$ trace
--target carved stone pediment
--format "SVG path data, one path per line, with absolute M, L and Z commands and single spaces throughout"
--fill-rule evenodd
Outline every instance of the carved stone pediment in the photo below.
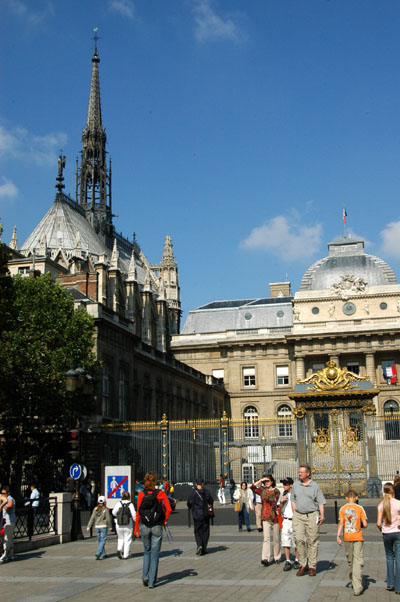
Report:
M 344 299 L 351 295 L 363 293 L 367 285 L 367 283 L 365 279 L 350 274 L 341 275 L 341 278 L 339 282 L 333 284 L 330 289 L 331 293 L 335 295 Z

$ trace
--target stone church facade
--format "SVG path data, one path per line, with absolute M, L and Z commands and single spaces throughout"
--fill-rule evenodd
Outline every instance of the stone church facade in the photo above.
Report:
M 102 374 L 97 393 L 98 404 L 96 416 L 91 417 L 90 428 L 101 423 L 160 420 L 165 413 L 169 420 L 183 417 L 197 419 L 221 415 L 224 410 L 228 410 L 225 391 L 220 382 L 175 359 L 170 350 L 171 336 L 180 332 L 181 308 L 178 268 L 174 255 L 171 237 L 166 235 L 159 264 L 151 264 L 134 236 L 131 240 L 116 232 L 113 224 L 111 160 L 106 159 L 106 133 L 103 126 L 100 97 L 99 70 L 100 60 L 96 46 L 92 61 L 92 69 L 87 119 L 82 135 L 81 158 L 76 167 L 75 199 L 64 194 L 64 177 L 65 157 L 59 156 L 55 200 L 44 217 L 22 245 L 18 246 L 16 228 L 9 244 L 12 254 L 9 264 L 11 274 L 34 275 L 48 272 L 71 293 L 76 304 L 84 306 L 95 322 L 95 351 L 102 364 Z M 122 456 L 117 461 L 127 461 Z

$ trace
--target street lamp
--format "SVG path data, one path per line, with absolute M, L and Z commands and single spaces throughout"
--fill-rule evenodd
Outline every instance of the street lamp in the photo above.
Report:
M 72 394 L 81 391 L 85 394 L 91 393 L 92 383 L 92 378 L 81 368 L 71 369 L 65 374 L 66 390 Z M 82 532 L 81 523 L 80 505 L 79 484 L 80 481 L 76 478 L 75 483 L 75 493 L 72 502 L 72 513 L 71 540 L 74 541 L 84 539 Z M 72 430 L 70 433 L 74 432 L 79 441 L 79 419 L 77 418 Z M 75 458 L 80 455 L 79 450 L 78 449 L 73 451 Z

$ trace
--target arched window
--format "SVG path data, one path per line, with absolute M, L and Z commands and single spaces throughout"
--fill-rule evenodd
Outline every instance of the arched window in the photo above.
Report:
M 293 416 L 291 408 L 288 404 L 284 404 L 279 406 L 277 412 L 278 422 L 279 420 L 278 429 L 278 437 L 293 437 L 293 426 L 291 420 Z
M 244 417 L 245 423 L 244 434 L 245 438 L 254 438 L 258 439 L 259 435 L 258 418 L 258 414 L 257 409 L 253 406 L 247 406 L 244 411 Z
M 389 400 L 384 403 L 385 429 L 385 433 L 386 439 L 395 440 L 400 440 L 400 430 L 399 409 L 399 405 L 397 401 L 393 400 Z

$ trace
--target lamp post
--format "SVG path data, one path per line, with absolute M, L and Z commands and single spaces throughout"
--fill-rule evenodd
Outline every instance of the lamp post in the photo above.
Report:
M 66 390 L 72 394 L 81 391 L 84 393 L 90 393 L 92 378 L 81 368 L 76 369 L 71 369 L 65 374 L 66 386 Z M 80 501 L 79 487 L 80 479 L 85 478 L 86 470 L 83 466 L 79 469 L 80 478 L 75 480 L 75 493 L 72 502 L 72 514 L 71 539 L 73 541 L 84 539 L 81 526 Z M 70 434 L 74 433 L 75 443 L 78 438 L 78 446 L 74 447 L 71 453 L 72 459 L 80 459 L 80 449 L 79 431 L 80 423 L 77 417 Z

